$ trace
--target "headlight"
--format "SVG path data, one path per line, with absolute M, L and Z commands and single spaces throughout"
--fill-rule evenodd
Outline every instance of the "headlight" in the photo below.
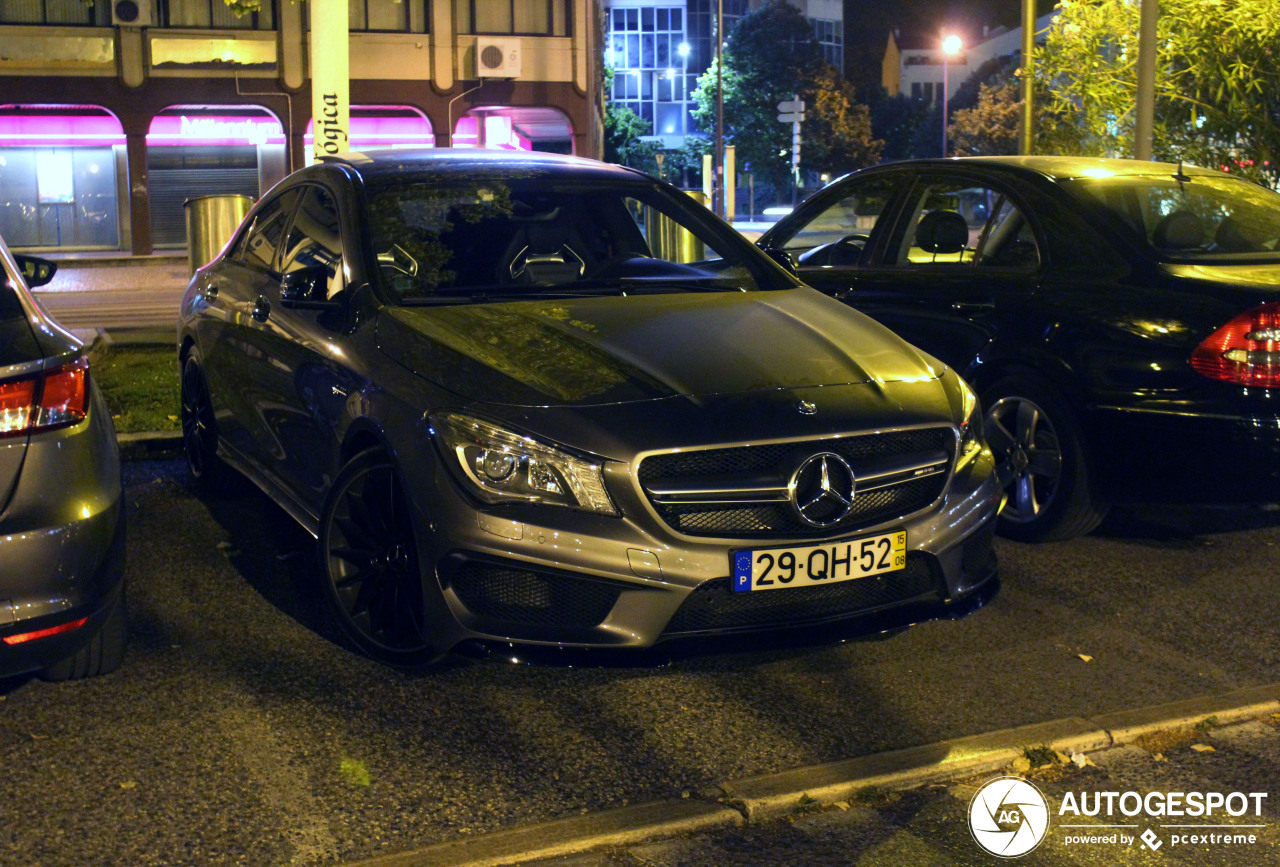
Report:
M 431 428 L 475 494 L 486 502 L 531 502 L 562 506 L 612 515 L 618 514 L 605 489 L 602 467 L 599 463 L 471 416 L 455 413 L 442 413 L 431 417 Z
M 963 417 L 959 425 L 960 437 L 960 454 L 958 466 L 963 466 L 984 448 L 984 428 L 982 411 L 980 401 L 969 386 L 961 379 L 960 383 Z

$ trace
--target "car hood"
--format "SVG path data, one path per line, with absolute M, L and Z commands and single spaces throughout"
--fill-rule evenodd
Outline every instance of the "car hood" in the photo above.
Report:
M 387 308 L 377 324 L 379 349 L 419 375 L 471 401 L 514 406 L 595 406 L 687 396 L 694 397 L 820 386 L 935 380 L 943 367 L 868 318 L 810 288 L 769 292 L 693 293 L 534 300 L 486 304 Z

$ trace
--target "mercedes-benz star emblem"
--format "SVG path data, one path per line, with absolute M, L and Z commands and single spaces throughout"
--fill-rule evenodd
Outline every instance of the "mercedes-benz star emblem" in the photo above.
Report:
M 789 498 L 799 518 L 811 526 L 822 528 L 831 527 L 843 521 L 853 509 L 855 478 L 852 468 L 844 458 L 835 453 L 825 452 L 815 454 L 806 459 L 793 474 L 788 484 Z

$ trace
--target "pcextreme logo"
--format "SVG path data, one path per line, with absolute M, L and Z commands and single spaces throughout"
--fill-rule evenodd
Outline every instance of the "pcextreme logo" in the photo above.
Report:
M 1167 843 L 1173 848 L 1192 846 L 1220 849 L 1257 844 L 1266 823 L 1249 823 L 1249 819 L 1262 819 L 1267 792 L 1133 792 L 1067 792 L 1063 795 L 1057 811 L 1063 846 L 1134 846 L 1154 852 Z M 1007 776 L 991 780 L 979 788 L 969 803 L 968 822 L 974 841 L 989 854 L 1004 858 L 1018 858 L 1036 849 L 1048 835 L 1051 822 L 1050 803 L 1034 784 L 1021 777 Z

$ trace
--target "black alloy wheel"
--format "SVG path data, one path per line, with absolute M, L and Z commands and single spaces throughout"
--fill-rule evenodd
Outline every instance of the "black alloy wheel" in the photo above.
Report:
M 209 491 L 218 487 L 224 474 L 220 460 L 217 455 L 217 431 L 210 394 L 197 357 L 194 352 L 185 359 L 182 371 L 180 387 L 181 423 L 184 451 L 191 476 L 199 488 Z
M 404 667 L 421 666 L 438 655 L 430 643 L 413 524 L 399 474 L 390 459 L 378 449 L 361 452 L 342 468 L 330 490 L 322 516 L 319 543 L 325 593 L 339 628 L 360 651 L 383 663 Z
M 1032 380 L 1013 377 L 999 381 L 984 392 L 986 438 L 996 458 L 1008 498 L 1000 517 L 1000 534 L 1019 541 L 1034 542 L 1060 540 L 1084 534 L 1094 529 L 1106 514 L 1108 504 L 1089 479 L 1090 471 L 1079 426 L 1065 402 L 1051 390 Z

